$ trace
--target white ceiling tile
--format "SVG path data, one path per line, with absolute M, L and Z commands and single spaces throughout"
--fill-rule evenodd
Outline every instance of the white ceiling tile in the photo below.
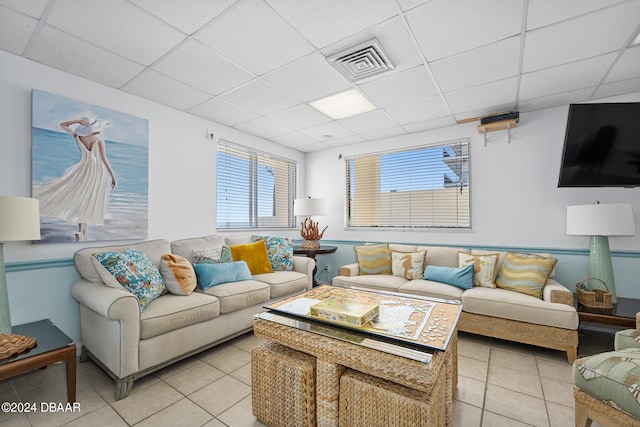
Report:
M 229 126 L 233 126 L 243 122 L 245 122 L 258 117 L 255 113 L 250 112 L 230 103 L 218 98 L 213 98 L 195 106 L 188 110 L 189 112 L 204 118 Z
M 597 90 L 592 99 L 607 97 L 629 93 L 640 92 L 640 78 L 633 79 L 615 82 L 601 85 Z
M 184 34 L 142 11 L 130 3 L 123 0 L 66 0 L 55 3 L 47 23 L 100 47 L 145 65 L 149 65 L 158 59 L 185 38 Z
M 637 28 L 640 11 L 640 2 L 636 1 L 609 8 L 598 13 L 590 14 L 528 32 L 526 36 L 524 49 L 522 71 L 526 72 L 538 70 L 587 58 L 618 50 L 624 47 Z
M 454 114 L 477 110 L 486 108 L 490 109 L 496 106 L 513 103 L 515 105 L 516 95 L 517 77 L 507 79 L 478 86 L 446 94 L 445 96 L 451 109 Z
M 469 51 L 433 62 L 429 65 L 441 89 L 445 93 L 514 76 L 518 74 L 520 46 L 520 35 Z
M 350 136 L 354 133 L 347 129 L 336 122 L 332 122 L 324 124 L 301 130 L 301 132 L 309 136 L 318 140 L 321 140 L 329 138 L 340 138 Z
M 367 132 L 360 135 L 367 140 L 374 140 L 381 139 L 405 134 L 408 132 L 404 128 L 400 126 L 395 126 L 397 127 L 392 127 L 371 132 Z
M 354 135 L 342 138 L 328 139 L 322 142 L 332 147 L 340 147 L 348 145 L 366 141 L 362 136 L 358 135 Z
M 324 56 L 319 53 L 315 52 L 283 67 L 264 77 L 269 82 L 299 99 L 304 102 L 315 100 L 350 88 L 353 85 L 333 67 L 329 64 Z
M 581 61 L 529 73 L 522 75 L 520 87 L 519 99 L 523 100 L 535 98 L 597 85 L 602 79 L 615 58 L 616 54 L 612 53 Z
M 237 129 L 265 138 L 269 138 L 278 135 L 286 134 L 291 132 L 291 129 L 281 124 L 269 119 L 262 117 L 261 117 L 233 126 Z
M 169 1 L 145 0 L 130 0 L 138 5 L 168 23 L 179 29 L 187 34 L 192 34 L 201 27 L 213 19 L 238 0 L 191 0 Z
M 327 149 L 332 148 L 331 146 L 325 143 L 321 142 L 314 142 L 313 144 L 296 147 L 297 150 L 304 152 L 310 152 L 319 151 Z
M 318 48 L 321 48 L 386 20 L 398 14 L 399 10 L 394 2 L 386 0 L 324 0 L 320 1 L 314 0 L 266 0 L 270 5 Z
M 362 91 L 372 100 L 378 105 L 384 108 L 414 101 L 436 95 L 438 91 L 431 77 L 424 66 L 417 67 L 366 83 L 359 85 Z
M 572 18 L 587 13 L 621 2 L 622 0 L 564 0 L 560 1 L 556 0 L 528 0 L 527 25 L 527 30 L 531 30 L 536 28 Z
M 222 95 L 221 98 L 260 115 L 266 115 L 299 104 L 297 100 L 260 79 L 258 79 Z
M 33 40 L 30 46 L 28 57 L 34 60 L 87 79 L 113 87 L 119 88 L 145 69 L 138 64 L 94 46 L 54 28 L 49 26 L 44 26 Z M 82 55 L 74 54 L 69 52 L 82 52 Z
M 197 34 L 196 38 L 231 60 L 259 75 L 263 74 L 295 60 L 304 55 L 311 53 L 313 49 L 311 45 L 275 12 L 263 2 L 258 0 L 244 0 L 236 4 Z
M 0 5 L 5 6 L 15 11 L 23 13 L 35 18 L 40 18 L 49 0 L 27 0 L 29 1 L 21 0 L 0 0 Z
M 400 5 L 403 11 L 407 11 L 415 7 L 423 4 L 432 0 L 397 0 Z
M 144 72 L 122 87 L 123 90 L 150 100 L 182 110 L 188 109 L 210 98 L 211 95 L 193 88 L 150 69 Z
M 369 40 L 376 38 L 395 66 L 395 69 L 389 72 L 396 72 L 408 69 L 423 64 L 423 60 L 419 50 L 409 34 L 402 18 L 393 18 L 393 19 L 374 26 L 322 49 L 322 54 L 328 57 L 336 53 L 341 52 L 347 49 Z M 374 79 L 385 75 L 382 74 L 371 78 Z
M 441 0 L 434 0 L 408 12 L 406 17 L 426 58 L 430 62 L 474 48 L 495 42 L 521 33 L 521 26 L 523 6 L 522 1 L 504 0 L 459 0 L 455 1 Z
M 551 95 L 538 98 L 521 101 L 518 104 L 518 110 L 524 112 L 564 105 L 581 102 L 588 100 L 596 87 L 587 88 Z
M 457 124 L 452 116 L 442 117 L 403 125 L 403 127 L 406 131 L 411 133 L 418 132 L 441 127 L 445 127 Z
M 38 21 L 28 16 L 0 7 L 0 49 L 19 54 L 23 53 L 37 25 Z
M 399 125 L 382 111 L 378 110 L 368 112 L 344 119 L 338 120 L 339 123 L 355 133 L 363 133 L 377 131 L 387 128 L 396 127 Z
M 640 78 L 640 46 L 630 48 L 626 49 L 619 59 L 616 62 L 611 70 L 604 81 L 607 83 L 635 78 Z
M 188 40 L 155 64 L 153 68 L 178 80 L 205 91 L 217 95 L 252 80 L 255 76 L 230 62 L 196 40 Z
M 480 109 L 457 113 L 454 116 L 455 120 L 459 120 L 476 119 L 479 117 L 512 111 L 515 110 L 515 102 L 511 102 L 506 104 L 500 105 L 496 105 L 485 107 L 480 108 Z
M 435 96 L 415 102 L 392 107 L 387 109 L 387 113 L 401 125 L 422 121 L 447 115 L 449 112 L 441 96 Z
M 317 140 L 309 136 L 296 131 L 288 133 L 282 135 L 278 135 L 270 138 L 274 142 L 290 147 L 295 148 L 302 146 L 310 145 L 318 141 Z
M 315 126 L 332 121 L 328 117 L 306 104 L 300 104 L 293 107 L 282 110 L 272 114 L 267 115 L 266 117 L 279 122 L 291 128 L 296 128 L 301 129 Z

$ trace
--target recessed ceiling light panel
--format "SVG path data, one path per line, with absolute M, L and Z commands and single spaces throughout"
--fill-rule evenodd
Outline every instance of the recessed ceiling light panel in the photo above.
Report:
M 348 79 L 353 82 L 359 81 L 391 70 L 396 67 L 386 53 L 377 39 L 373 39 L 343 51 L 330 56 L 326 60 Z
M 341 119 L 377 109 L 377 107 L 356 89 L 351 89 L 340 93 L 314 101 L 308 104 L 332 119 Z

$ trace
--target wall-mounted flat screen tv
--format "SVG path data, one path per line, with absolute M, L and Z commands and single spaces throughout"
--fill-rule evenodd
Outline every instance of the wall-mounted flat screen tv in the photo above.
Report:
M 610 103 L 570 104 L 558 187 L 640 187 L 640 102 L 635 103 Z

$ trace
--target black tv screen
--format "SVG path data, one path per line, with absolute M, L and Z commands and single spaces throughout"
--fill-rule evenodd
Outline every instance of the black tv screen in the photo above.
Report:
M 640 102 L 634 103 L 610 103 L 570 104 L 558 187 L 633 187 L 640 186 Z

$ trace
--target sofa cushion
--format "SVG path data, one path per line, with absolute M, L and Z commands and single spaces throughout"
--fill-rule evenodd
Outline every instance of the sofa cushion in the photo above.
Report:
M 399 288 L 398 292 L 435 298 L 460 301 L 464 291 L 464 289 L 451 285 L 435 281 L 420 279 L 415 280 L 411 280 Z
M 373 244 L 354 247 L 360 275 L 376 275 L 380 274 L 385 275 L 391 275 L 392 271 L 391 266 L 391 256 L 388 244 L 385 243 L 381 244 Z
M 264 240 L 267 246 L 268 258 L 274 271 L 293 271 L 293 251 L 294 239 L 285 237 L 254 235 L 253 237 L 254 243 L 260 240 Z
M 242 281 L 222 284 L 212 287 L 205 291 L 206 294 L 214 296 L 220 301 L 220 313 L 223 314 L 233 312 L 248 307 L 263 303 L 270 299 L 270 286 L 266 283 L 261 282 L 254 280 L 246 280 Z
M 189 260 L 181 256 L 173 254 L 166 254 L 162 256 L 160 264 L 160 272 L 165 282 L 165 284 L 169 292 L 176 295 L 190 295 L 197 285 L 197 278 L 193 267 Z
M 426 265 L 432 265 L 448 267 L 458 267 L 458 252 L 469 253 L 468 249 L 455 247 L 433 246 L 417 246 L 418 251 L 427 250 Z
M 401 277 L 390 275 L 363 275 L 361 276 L 337 276 L 332 279 L 332 284 L 339 286 L 351 286 L 356 287 L 360 286 L 383 291 L 397 292 L 400 287 L 409 281 Z
M 134 248 L 143 251 L 158 269 L 161 256 L 172 251 L 168 240 L 159 239 L 131 244 L 111 246 L 82 248 L 74 253 L 74 264 L 79 274 L 83 279 L 96 283 L 104 283 L 97 271 L 92 260 L 95 253 L 111 251 L 123 251 Z
M 575 308 L 564 304 L 547 302 L 533 296 L 498 288 L 494 289 L 479 287 L 475 287 L 465 291 L 462 296 L 463 310 L 466 312 L 549 326 L 567 329 L 576 330 L 578 326 L 578 316 Z
M 184 257 L 194 264 L 193 251 L 200 251 L 209 249 L 220 250 L 225 243 L 225 239 L 223 236 L 211 235 L 202 237 L 184 239 L 173 241 L 171 244 L 171 252 Z
M 213 319 L 220 315 L 220 303 L 215 297 L 198 292 L 195 292 L 187 297 L 183 297 L 176 295 L 166 294 L 156 299 L 141 313 L 140 339 L 148 339 L 171 331 L 176 330 L 198 323 Z
M 499 253 L 491 253 L 482 255 L 478 255 L 463 253 L 459 253 L 459 267 L 464 267 L 470 264 L 474 265 L 473 285 L 491 288 L 496 288 L 494 281 L 498 270 L 496 268 L 497 262 L 499 257 Z
M 251 274 L 255 274 L 272 273 L 273 271 L 268 255 L 267 247 L 264 239 L 256 242 L 248 244 L 231 245 L 230 247 L 232 255 L 234 261 L 245 261 L 249 268 Z
M 194 264 L 194 268 L 196 273 L 198 282 L 202 290 L 205 291 L 213 286 L 222 285 L 220 284 L 249 280 L 253 279 L 246 262 L 242 261 L 226 263 L 210 263 Z
M 533 254 L 518 254 L 509 252 L 496 278 L 496 287 L 522 293 L 533 296 L 538 298 L 542 298 L 543 289 L 552 270 L 557 262 L 556 258 L 547 258 Z
M 240 235 L 236 236 L 231 236 L 225 237 L 225 242 L 227 246 L 242 244 L 248 244 L 253 242 L 252 236 L 250 235 Z
M 430 280 L 455 286 L 462 289 L 469 289 L 473 287 L 474 265 L 470 264 L 463 268 L 434 266 L 430 265 L 425 268 L 424 277 L 425 280 Z
M 412 252 L 402 252 L 391 250 L 392 266 L 392 274 L 396 276 L 403 277 L 410 280 L 415 279 L 422 278 L 424 273 L 424 263 L 426 256 L 426 251 Z
M 279 298 L 300 291 L 306 290 L 308 279 L 306 275 L 302 273 L 293 271 L 276 271 L 272 273 L 260 274 L 254 276 L 255 280 L 266 283 L 270 286 L 270 298 Z

